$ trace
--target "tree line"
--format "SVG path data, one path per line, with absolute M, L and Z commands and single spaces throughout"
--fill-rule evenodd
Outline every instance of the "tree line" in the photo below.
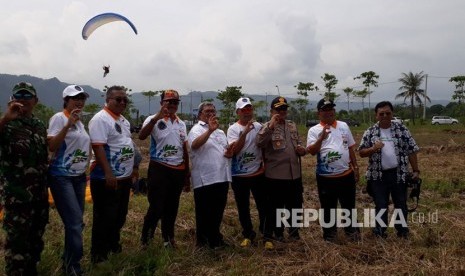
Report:
M 425 102 L 432 102 L 421 87 L 427 75 L 422 71 L 418 73 L 402 73 L 398 80 L 401 85 L 399 89 L 400 93 L 396 95 L 394 99 L 404 99 L 404 104 L 396 105 L 396 117 L 409 118 L 413 124 L 425 110 L 427 118 L 436 115 L 446 115 L 456 117 L 465 117 L 465 76 L 460 75 L 449 78 L 449 82 L 455 83 L 455 89 L 452 94 L 451 100 L 457 102 L 451 102 L 447 106 L 435 105 L 428 108 L 424 108 Z M 357 90 L 350 87 L 342 88 L 347 104 L 347 110 L 341 109 L 338 113 L 340 119 L 356 119 L 364 123 L 372 123 L 372 112 L 370 96 L 378 85 L 379 75 L 373 71 L 369 71 L 361 73 L 353 79 L 362 81 L 363 89 Z M 294 86 L 297 91 L 298 98 L 290 102 L 289 117 L 297 123 L 304 124 L 309 119 L 315 118 L 316 114 L 307 108 L 309 102 L 308 98 L 311 93 L 319 93 L 322 97 L 336 101 L 342 95 L 335 92 L 338 80 L 334 74 L 325 73 L 321 78 L 325 86 L 320 89 L 314 82 L 299 82 Z M 235 120 L 235 102 L 246 95 L 241 91 L 243 86 L 227 86 L 224 90 L 220 90 L 217 98 L 223 105 L 223 109 L 219 110 L 218 116 L 222 124 L 226 125 Z M 134 125 L 140 125 L 146 116 L 140 115 L 131 98 L 131 89 L 125 87 L 129 97 L 128 105 L 123 115 Z M 35 114 L 45 122 L 56 112 L 39 102 L 35 109 Z M 268 116 L 266 111 L 269 109 L 265 101 L 255 101 L 251 98 L 255 110 L 263 110 L 262 115 L 257 115 L 257 121 L 266 121 Z M 87 123 L 91 116 L 100 110 L 101 106 L 97 104 L 87 104 L 84 109 L 83 121 Z M 350 110 L 350 99 L 359 98 L 362 104 L 362 110 Z M 142 91 L 143 96 L 147 97 L 150 106 L 150 101 L 157 95 L 161 94 L 162 90 Z M 180 114 L 181 119 L 193 122 L 192 114 Z M 366 98 L 368 102 L 368 107 L 364 107 Z M 206 99 L 206 101 L 213 101 L 213 99 Z M 103 89 L 104 93 L 108 86 Z

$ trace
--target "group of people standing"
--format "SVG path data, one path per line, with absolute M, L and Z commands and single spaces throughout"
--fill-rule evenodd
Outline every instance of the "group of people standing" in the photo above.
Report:
M 67 275 L 82 275 L 80 261 L 83 255 L 83 221 L 85 194 L 88 173 L 90 170 L 90 183 L 93 202 L 93 215 L 91 255 L 92 262 L 96 263 L 107 259 L 109 253 L 121 252 L 120 231 L 126 220 L 130 190 L 134 180 L 138 177 L 138 163 L 141 159 L 131 137 L 129 122 L 121 115 L 126 107 L 128 100 L 124 87 L 112 86 L 106 92 L 105 107 L 90 120 L 87 132 L 81 120 L 84 106 L 89 95 L 78 85 L 67 86 L 63 91 L 63 111 L 57 113 L 51 117 L 48 127 L 33 114 L 33 110 L 38 102 L 37 90 L 30 83 L 22 82 L 14 86 L 8 107 L 0 121 L 0 184 L 2 202 L 5 212 L 3 227 L 6 231 L 5 252 L 5 271 L 7 275 L 37 275 L 37 267 L 44 244 L 42 239 L 49 217 L 48 186 L 53 196 L 56 208 L 63 222 L 65 230 L 65 237 L 62 270 Z
M 320 123 L 309 129 L 305 147 L 300 139 L 297 124 L 287 119 L 289 105 L 284 97 L 274 98 L 270 107 L 271 119 L 262 125 L 254 120 L 253 105 L 248 97 L 239 98 L 236 103 L 237 122 L 231 125 L 226 133 L 220 129 L 215 106 L 210 102 L 202 102 L 198 109 L 198 122 L 187 133 L 186 124 L 176 115 L 180 99 L 176 90 L 166 90 L 161 95 L 160 108 L 157 113 L 146 118 L 139 133 L 140 140 L 150 137 L 147 195 L 149 207 L 144 218 L 140 239 L 143 246 L 147 246 L 154 237 L 155 230 L 160 220 L 163 245 L 167 248 L 176 248 L 175 225 L 181 193 L 193 188 L 195 208 L 196 234 L 196 245 L 200 247 L 219 248 L 227 245 L 220 230 L 230 182 L 233 190 L 243 237 L 239 246 L 248 247 L 255 243 L 257 237 L 250 214 L 250 199 L 252 194 L 258 211 L 259 223 L 258 230 L 262 235 L 265 249 L 273 249 L 276 241 L 284 241 L 284 226 L 278 223 L 277 209 L 289 210 L 287 241 L 300 240 L 299 228 L 292 224 L 295 220 L 292 210 L 303 207 L 303 191 L 301 158 L 308 153 L 317 156 L 316 179 L 324 222 L 330 221 L 334 209 L 340 204 L 341 208 L 350 210 L 355 209 L 356 184 L 359 176 L 354 139 L 347 124 L 335 119 L 335 103 L 328 99 L 322 99 L 317 106 Z M 32 112 L 38 101 L 37 92 L 31 84 L 22 82 L 14 86 L 8 108 L 0 121 L 0 188 L 5 214 L 3 226 L 7 233 L 5 248 L 6 274 L 11 275 L 35 275 L 43 244 L 42 238 L 48 219 L 47 186 L 51 190 L 56 207 L 65 227 L 65 246 L 63 256 L 63 270 L 68 275 L 82 275 L 80 261 L 83 255 L 82 237 L 85 189 L 89 173 L 93 205 L 91 259 L 93 263 L 105 261 L 110 253 L 121 253 L 120 233 L 126 219 L 130 192 L 133 183 L 138 177 L 138 167 L 141 157 L 131 137 L 129 121 L 122 115 L 129 101 L 124 87 L 114 86 L 107 88 L 105 106 L 89 121 L 88 134 L 80 118 L 88 95 L 79 85 L 70 85 L 63 90 L 63 111 L 54 115 L 50 120 L 48 129 Z M 358 148 L 359 156 L 370 158 L 366 176 L 373 193 L 377 212 L 387 209 L 390 194 L 396 207 L 407 216 L 406 176 L 410 162 L 414 178 L 420 177 L 416 155 L 419 149 L 406 127 L 392 122 L 393 108 L 390 102 L 381 102 L 375 108 L 377 123 L 366 131 Z M 323 225 L 323 238 L 328 241 L 336 240 L 337 227 Z M 348 225 L 343 231 L 353 240 L 360 239 L 360 230 Z M 398 237 L 408 238 L 408 227 L 396 225 Z M 386 237 L 386 227 L 377 224 L 374 231 L 375 236 Z M 387 222 L 387 211 L 381 218 Z

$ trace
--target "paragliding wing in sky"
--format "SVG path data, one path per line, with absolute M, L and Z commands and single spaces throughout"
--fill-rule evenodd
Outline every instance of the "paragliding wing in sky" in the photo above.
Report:
M 96 29 L 105 24 L 116 21 L 123 21 L 127 23 L 133 30 L 135 34 L 137 34 L 137 30 L 134 24 L 125 17 L 119 14 L 113 13 L 104 13 L 96 16 L 90 19 L 84 26 L 82 30 L 82 36 L 84 40 L 87 40 L 88 38 Z
M 110 69 L 110 65 L 106 66 L 103 66 L 104 73 L 103 76 L 104 77 L 109 73 Z

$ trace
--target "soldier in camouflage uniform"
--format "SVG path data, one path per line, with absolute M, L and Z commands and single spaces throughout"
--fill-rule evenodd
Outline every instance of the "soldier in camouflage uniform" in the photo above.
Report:
M 0 193 L 5 212 L 3 227 L 7 233 L 5 245 L 5 270 L 7 275 L 37 275 L 36 265 L 40 258 L 44 243 L 42 239 L 48 219 L 48 199 L 46 175 L 48 162 L 48 157 L 46 135 L 46 126 L 31 113 L 38 100 L 35 88 L 31 84 L 22 82 L 15 85 L 13 89 L 13 94 L 4 115 L 0 120 Z

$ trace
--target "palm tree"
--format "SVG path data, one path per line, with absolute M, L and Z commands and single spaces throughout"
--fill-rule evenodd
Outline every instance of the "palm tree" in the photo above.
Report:
M 402 77 L 397 80 L 403 85 L 398 90 L 404 91 L 395 96 L 395 98 L 404 98 L 404 103 L 409 97 L 410 99 L 411 115 L 411 119 L 414 125 L 415 123 L 414 119 L 415 117 L 415 108 L 414 103 L 422 104 L 422 98 L 428 100 L 428 102 L 431 102 L 428 96 L 426 96 L 425 91 L 419 88 L 423 81 L 426 75 L 422 72 L 414 74 L 411 72 L 407 73 L 402 73 Z

